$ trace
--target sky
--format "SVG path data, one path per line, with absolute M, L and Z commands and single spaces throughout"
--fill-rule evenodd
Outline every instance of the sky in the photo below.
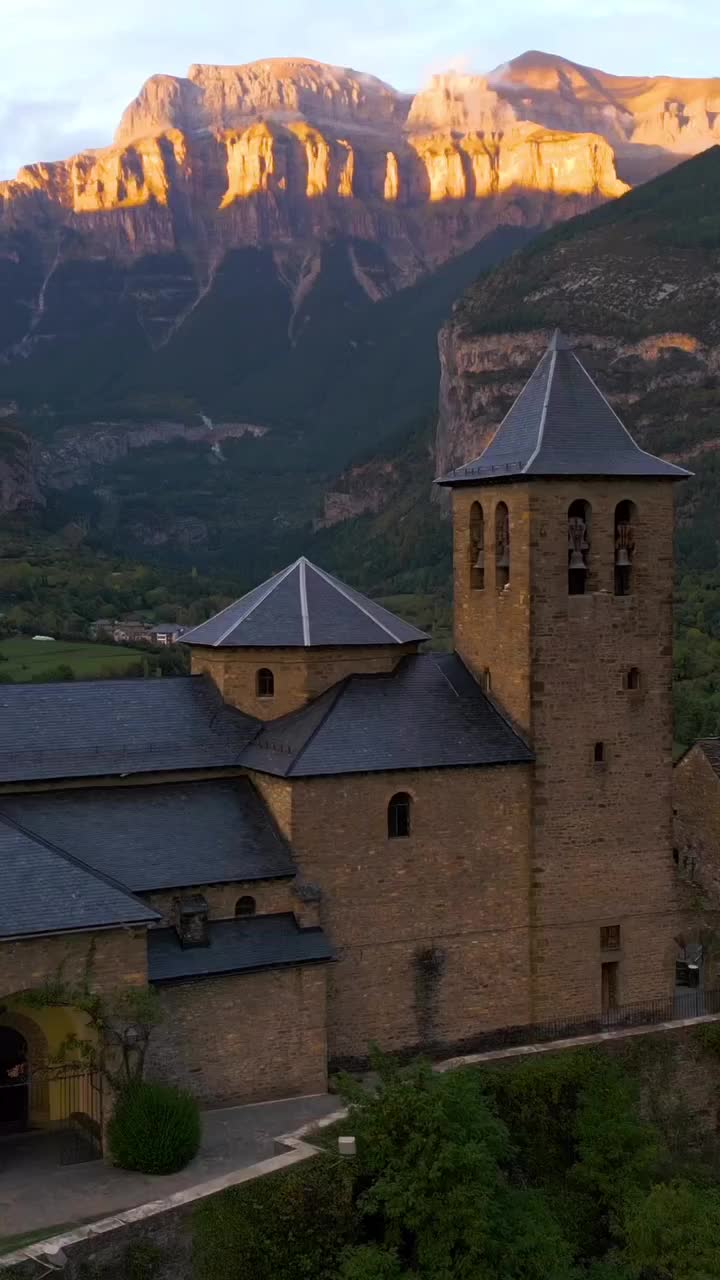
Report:
M 432 73 L 450 69 L 485 72 L 528 49 L 541 49 L 618 74 L 720 77 L 720 7 L 715 0 L 484 0 L 314 0 L 109 0 L 0 0 L 0 179 L 13 176 L 20 164 L 65 157 L 85 147 L 107 145 L 123 110 L 149 76 L 159 72 L 183 76 L 192 62 L 236 64 L 267 57 L 304 56 L 369 72 L 408 92 L 420 88 Z

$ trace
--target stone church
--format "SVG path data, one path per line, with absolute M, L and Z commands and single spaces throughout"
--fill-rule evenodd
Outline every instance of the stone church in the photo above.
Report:
M 362 1064 L 373 1041 L 386 1050 L 452 1051 L 497 1029 L 609 1013 L 615 1006 L 672 997 L 686 921 L 673 858 L 671 677 L 673 484 L 688 473 L 639 449 L 566 341 L 557 336 L 481 456 L 437 481 L 451 490 L 454 546 L 454 652 L 432 652 L 423 633 L 302 558 L 188 634 L 193 675 L 174 679 L 0 686 L 0 1060 L 25 1046 L 29 1070 L 83 1022 L 76 1010 L 24 1007 L 22 993 L 60 972 L 68 981 L 86 974 L 98 990 L 152 983 L 166 1014 L 150 1045 L 149 1073 L 188 1086 L 204 1102 L 249 1100 L 325 1089 L 329 1066 Z

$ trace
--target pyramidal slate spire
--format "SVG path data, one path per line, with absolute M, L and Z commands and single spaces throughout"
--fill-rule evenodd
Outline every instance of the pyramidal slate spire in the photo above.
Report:
M 182 643 L 212 647 L 319 647 L 417 644 L 428 639 L 427 635 L 316 566 L 303 556 L 293 563 L 208 620 L 182 636 Z
M 683 479 L 692 473 L 641 450 L 560 331 L 556 328 L 549 346 L 527 383 L 479 457 L 438 479 L 436 483 L 450 487 L 485 480 L 517 479 L 522 476 L 596 476 Z

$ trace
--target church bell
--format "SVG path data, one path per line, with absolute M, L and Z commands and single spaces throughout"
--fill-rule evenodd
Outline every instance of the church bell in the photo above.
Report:
M 572 571 L 586 571 L 586 565 L 581 550 L 572 550 L 570 555 L 569 568 Z
M 620 546 L 616 552 L 615 565 L 619 568 L 629 567 L 631 563 L 627 548 L 624 546 Z

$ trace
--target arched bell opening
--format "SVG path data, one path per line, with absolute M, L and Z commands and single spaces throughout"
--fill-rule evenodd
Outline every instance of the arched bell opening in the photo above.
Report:
M 503 502 L 499 502 L 496 507 L 495 514 L 495 557 L 496 589 L 501 591 L 508 587 L 510 582 L 510 531 L 508 506 Z
M 636 546 L 635 535 L 637 513 L 635 504 L 627 499 L 617 504 L 615 511 L 614 534 L 615 559 L 614 566 L 614 595 L 622 596 L 631 594 L 634 586 L 634 562 Z
M 591 505 L 583 500 L 575 500 L 569 505 L 567 522 L 568 542 L 568 595 L 583 595 L 589 590 L 590 540 Z
M 470 513 L 470 581 L 471 589 L 482 590 L 485 586 L 485 558 L 484 535 L 484 514 L 480 502 L 473 502 Z

